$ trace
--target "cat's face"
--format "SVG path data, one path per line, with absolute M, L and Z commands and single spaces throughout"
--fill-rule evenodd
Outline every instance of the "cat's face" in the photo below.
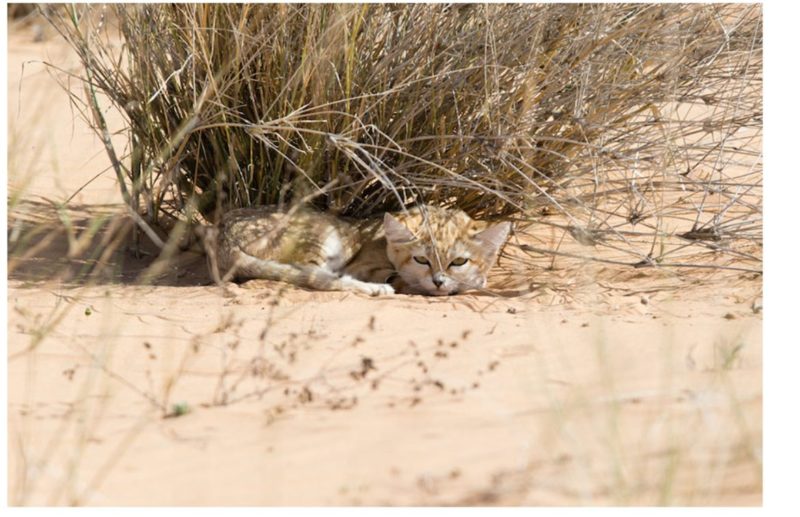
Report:
M 485 288 L 487 276 L 510 232 L 511 224 L 506 222 L 484 228 L 470 218 L 462 211 L 428 207 L 425 218 L 418 212 L 410 216 L 385 214 L 384 227 L 387 240 L 387 255 L 406 287 L 404 291 L 410 293 L 439 296 L 456 294 L 467 290 Z

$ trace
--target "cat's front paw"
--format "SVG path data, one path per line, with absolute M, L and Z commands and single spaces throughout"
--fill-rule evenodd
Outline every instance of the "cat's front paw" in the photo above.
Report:
M 386 296 L 395 294 L 395 290 L 391 285 L 387 284 L 382 284 L 374 283 L 372 284 L 368 284 L 369 286 L 367 293 L 373 296 Z
M 360 292 L 373 296 L 378 296 L 391 295 L 395 293 L 394 289 L 391 285 L 383 283 L 366 282 L 353 278 L 348 275 L 343 275 L 340 280 L 342 289 Z

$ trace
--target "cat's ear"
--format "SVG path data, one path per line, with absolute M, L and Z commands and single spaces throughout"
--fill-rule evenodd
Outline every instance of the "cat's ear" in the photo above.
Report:
M 383 224 L 386 237 L 389 242 L 400 243 L 410 242 L 414 240 L 414 236 L 408 228 L 389 213 L 385 213 Z
M 479 243 L 489 256 L 495 256 L 506 241 L 509 235 L 511 228 L 511 222 L 503 222 L 488 227 L 475 235 L 473 239 Z

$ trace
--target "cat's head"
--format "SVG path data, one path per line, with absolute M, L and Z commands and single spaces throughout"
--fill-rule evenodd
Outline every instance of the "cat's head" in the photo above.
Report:
M 412 217 L 396 216 L 387 213 L 384 217 L 384 227 L 387 243 L 387 255 L 406 287 L 405 292 L 428 295 L 450 295 L 472 289 L 485 288 L 488 273 L 495 263 L 500 250 L 509 235 L 512 223 L 506 222 L 487 226 L 472 220 L 464 211 L 429 207 Z

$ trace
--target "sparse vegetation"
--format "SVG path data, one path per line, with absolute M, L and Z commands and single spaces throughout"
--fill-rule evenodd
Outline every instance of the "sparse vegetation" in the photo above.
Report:
M 150 502 L 205 504 L 233 494 L 237 504 L 285 504 L 292 477 L 302 484 L 303 504 L 501 504 L 720 505 L 759 504 L 761 492 L 761 7 L 754 4 L 345 5 L 132 5 L 51 6 L 43 13 L 81 58 L 79 68 L 50 69 L 79 113 L 104 140 L 111 171 L 124 204 L 76 204 L 74 193 L 27 191 L 35 183 L 28 160 L 46 160 L 43 143 L 15 153 L 45 132 L 48 110 L 22 105 L 39 116 L 10 137 L 9 170 L 23 180 L 9 195 L 9 500 L 15 505 L 116 504 L 132 494 Z M 363 300 L 341 293 L 309 293 L 266 282 L 222 289 L 207 286 L 202 257 L 190 250 L 191 225 L 211 223 L 230 207 L 300 201 L 358 219 L 421 201 L 461 207 L 477 218 L 513 218 L 516 230 L 491 286 L 498 295 L 526 294 L 512 300 L 487 296 Z M 345 489 L 331 497 L 309 488 L 320 457 L 343 472 L 355 456 L 371 469 L 349 472 Z M 263 472 L 266 482 L 227 487 L 214 479 L 218 469 L 228 479 Z M 123 145 L 111 118 L 113 110 L 124 114 Z M 45 168 L 52 177 L 70 173 L 56 158 Z
M 106 99 L 125 114 L 129 144 L 125 151 L 108 147 L 123 197 L 143 230 L 172 254 L 175 242 L 155 237 L 150 228 L 186 228 L 175 221 L 215 220 L 220 212 L 235 207 L 309 200 L 320 208 L 362 218 L 419 202 L 458 206 L 477 218 L 514 217 L 521 233 L 533 222 L 549 225 L 560 235 L 550 246 L 521 246 L 518 270 L 531 266 L 524 256 L 557 255 L 565 238 L 592 249 L 572 252 L 583 258 L 638 267 L 686 268 L 714 258 L 710 267 L 760 272 L 761 212 L 761 14 L 759 5 L 701 4 L 395 5 L 228 4 L 170 5 L 75 6 L 49 18 L 82 58 L 87 97 L 72 96 L 86 118 L 108 143 L 102 108 Z

